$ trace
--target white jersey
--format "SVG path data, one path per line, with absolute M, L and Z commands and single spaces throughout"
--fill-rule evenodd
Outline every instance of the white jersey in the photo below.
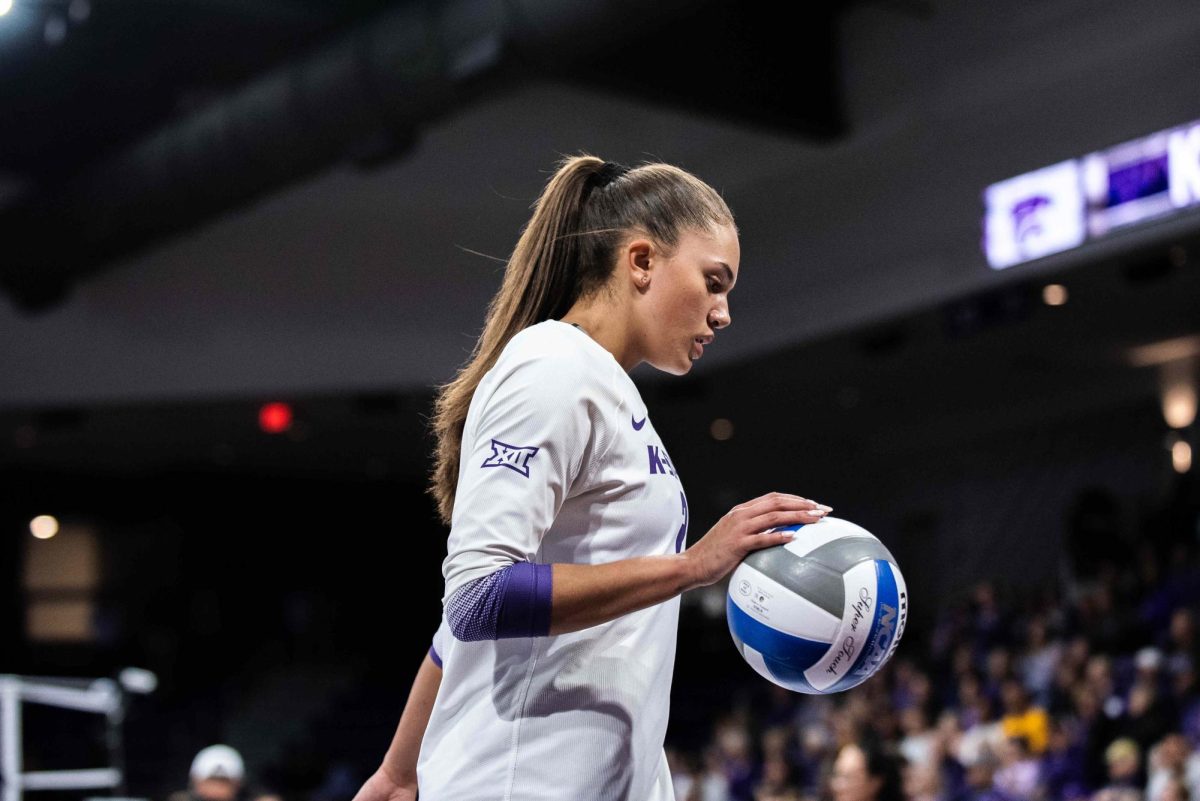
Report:
M 678 553 L 685 546 L 687 502 L 678 474 L 653 426 L 635 384 L 609 351 L 580 329 L 552 318 L 516 333 L 476 389 L 465 422 L 454 511 L 444 567 L 445 601 L 462 585 L 519 561 L 539 563 L 604 563 L 646 555 Z M 429 801 L 590 800 L 669 801 L 675 797 L 663 747 L 676 646 L 679 597 L 581 631 L 557 635 L 466 642 L 444 637 L 443 676 L 416 765 L 421 798 Z

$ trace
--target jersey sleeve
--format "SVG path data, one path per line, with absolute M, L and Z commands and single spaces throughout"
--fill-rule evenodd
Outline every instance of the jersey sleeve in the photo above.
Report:
M 443 613 L 438 628 L 434 633 L 429 651 L 429 656 L 440 669 L 442 667 L 445 656 L 448 652 L 451 635 L 447 619 Z
M 465 584 L 520 562 L 536 562 L 541 542 L 568 496 L 583 477 L 592 449 L 594 403 L 589 400 L 589 382 L 595 380 L 578 360 L 565 355 L 540 354 L 507 366 L 495 382 L 488 384 L 474 420 L 466 424 L 447 555 L 442 567 L 445 583 L 444 603 Z
M 550 631 L 552 600 L 552 568 L 550 564 L 519 561 L 462 585 L 447 600 L 444 607 L 444 615 L 455 638 L 464 641 L 518 637 L 544 636 Z

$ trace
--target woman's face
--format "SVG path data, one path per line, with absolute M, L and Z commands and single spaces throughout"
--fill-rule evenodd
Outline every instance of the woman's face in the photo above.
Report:
M 642 298 L 641 349 L 645 360 L 662 371 L 677 375 L 686 374 L 717 330 L 731 324 L 728 295 L 738 276 L 740 251 L 737 233 L 731 225 L 721 225 L 709 231 L 685 229 L 675 253 L 668 259 L 653 259 L 646 274 L 650 277 Z
M 871 801 L 879 791 L 883 780 L 869 775 L 864 754 L 857 745 L 848 745 L 843 747 L 834 763 L 831 781 L 831 789 L 835 801 Z

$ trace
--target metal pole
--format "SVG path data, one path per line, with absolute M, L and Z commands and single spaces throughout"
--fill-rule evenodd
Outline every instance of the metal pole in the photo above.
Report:
M 115 794 L 123 797 L 128 795 L 126 783 L 126 770 L 123 737 L 123 724 L 127 708 L 127 698 L 122 690 L 117 689 L 117 704 L 106 714 L 106 744 L 108 749 L 110 764 L 120 773 L 120 782 L 114 789 Z
M 21 701 L 19 680 L 10 676 L 0 677 L 0 757 L 0 776 L 3 780 L 3 801 L 21 801 L 22 792 L 21 781 L 22 762 L 21 745 Z

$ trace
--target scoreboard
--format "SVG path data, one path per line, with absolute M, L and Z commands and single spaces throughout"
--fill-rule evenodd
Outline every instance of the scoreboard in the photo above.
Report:
M 1200 204 L 1200 122 L 1193 122 L 992 184 L 984 192 L 983 248 L 990 268 L 1001 269 L 1074 248 L 1119 229 L 1172 215 Z

